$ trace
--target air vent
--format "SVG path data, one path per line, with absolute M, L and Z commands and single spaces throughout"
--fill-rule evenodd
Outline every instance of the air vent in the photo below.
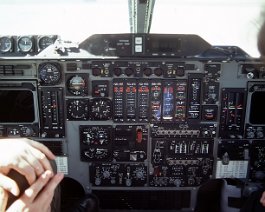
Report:
M 14 66 L 12 65 L 1 65 L 0 68 L 0 75 L 3 76 L 22 76 L 24 75 L 24 71 L 22 69 L 18 69 Z

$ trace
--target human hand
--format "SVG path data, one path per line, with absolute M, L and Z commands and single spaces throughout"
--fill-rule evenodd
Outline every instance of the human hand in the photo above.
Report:
M 8 194 L 1 186 L 0 189 L 0 212 L 5 212 L 6 207 L 8 199 Z
M 51 151 L 47 147 L 40 143 L 35 141 L 24 138 L 14 139 L 0 139 L 0 184 L 5 190 L 10 191 L 13 195 L 17 196 L 20 192 L 16 182 L 8 177 L 6 176 L 12 168 L 21 174 L 25 176 L 29 184 L 32 185 L 35 181 L 37 177 L 41 175 L 44 171 L 48 170 L 51 172 L 53 172 L 52 168 L 50 164 L 49 159 L 53 160 L 56 158 Z
M 54 177 L 53 174 L 50 170 L 47 170 L 27 189 L 25 191 L 6 211 L 7 212 L 14 212 L 18 211 L 25 212 L 25 211 L 30 212 L 50 212 L 50 205 L 52 201 L 54 195 L 54 191 L 57 186 L 61 181 L 63 178 L 63 174 L 61 173 L 57 173 Z
M 265 190 L 262 194 L 262 197 L 260 198 L 260 202 L 265 208 Z

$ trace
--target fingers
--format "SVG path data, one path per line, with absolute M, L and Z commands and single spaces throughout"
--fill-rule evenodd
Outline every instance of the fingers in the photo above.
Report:
M 32 161 L 30 161 L 30 163 L 34 168 L 36 172 L 37 176 L 39 176 L 45 170 L 49 170 L 53 172 L 53 170 L 51 166 L 50 162 L 46 156 L 45 154 L 34 148 L 31 149 L 31 153 L 33 156 Z
M 4 175 L 0 174 L 0 186 L 4 189 L 10 192 L 14 195 L 16 196 L 19 195 L 20 191 L 18 186 L 16 182 L 8 177 L 7 177 Z
M 50 205 L 51 202 L 54 194 L 54 191 L 63 178 L 65 176 L 61 173 L 57 173 L 50 181 L 45 187 L 44 189 L 38 197 L 37 196 L 36 202 L 41 205 L 41 204 L 45 203 Z
M 52 202 L 54 191 L 56 187 L 60 182 L 63 178 L 63 174 L 58 173 L 53 177 L 52 178 L 53 175 L 51 171 L 47 170 L 27 189 L 25 190 L 24 194 L 17 199 L 6 211 L 8 212 L 19 211 L 41 211 L 50 212 L 50 203 Z
M 55 160 L 56 157 L 55 156 L 46 146 L 38 142 L 31 140 L 29 140 L 29 143 L 34 147 L 44 153 L 49 159 L 54 160 Z
M 30 185 L 36 180 L 36 178 L 40 176 L 45 170 L 50 170 L 53 174 L 53 170 L 49 160 L 48 159 L 44 153 L 32 146 L 29 146 L 28 148 L 24 150 L 24 152 L 21 156 L 20 160 L 18 160 L 18 164 L 13 164 L 12 168 L 14 169 L 26 177 L 27 180 Z M 36 143 L 38 142 L 30 141 L 29 139 L 29 142 Z
M 64 175 L 63 173 L 57 173 L 52 179 L 47 186 L 46 186 L 44 191 L 54 191 L 55 189 L 61 181 L 63 179 Z
M 7 202 L 8 198 L 8 195 L 6 191 L 1 187 L 0 188 L 0 212 L 4 212 L 6 209 Z
M 22 197 L 20 198 L 24 199 L 29 200 L 27 201 L 33 202 L 36 197 L 43 188 L 48 182 L 49 180 L 52 176 L 52 172 L 48 170 L 47 170 L 38 178 L 36 182 L 32 184 L 33 185 L 29 187 L 31 188 L 26 189 Z
M 11 168 L 15 170 L 24 176 L 27 180 L 29 184 L 30 185 L 31 185 L 35 182 L 36 178 L 36 175 L 34 167 L 33 167 L 29 164 L 27 160 L 23 159 L 22 161 L 21 159 L 17 165 L 16 163 L 11 165 Z
M 265 208 L 265 190 L 262 194 L 262 196 L 260 200 L 260 202 Z
M 53 197 L 54 191 L 63 178 L 65 176 L 61 173 L 56 174 L 53 178 L 52 175 L 52 173 L 48 170 L 42 174 L 34 184 L 27 189 L 25 191 L 21 198 L 22 201 L 27 202 L 31 202 L 35 201 L 36 196 L 37 197 L 36 201 L 39 202 L 40 205 L 46 204 L 46 205 L 50 203 Z M 52 180 L 51 178 L 52 176 Z

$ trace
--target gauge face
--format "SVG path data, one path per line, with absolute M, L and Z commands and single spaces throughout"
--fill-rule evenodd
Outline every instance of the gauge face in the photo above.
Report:
M 106 120 L 111 119 L 111 101 L 108 99 L 94 99 L 91 106 L 91 116 L 93 120 Z
M 59 64 L 47 63 L 46 63 L 39 66 L 39 76 L 42 84 L 50 84 L 52 85 L 57 84 L 60 80 L 61 76 L 61 72 Z
M 28 52 L 32 50 L 33 48 L 33 42 L 31 38 L 26 36 L 19 38 L 18 43 L 18 47 L 19 51 L 24 52 Z
M 69 81 L 68 84 L 68 88 L 69 92 L 75 95 L 84 95 L 86 93 L 86 89 L 87 85 L 86 86 L 86 81 L 82 76 L 76 75 L 77 76 L 73 76 Z
M 12 38 L 6 37 L 0 37 L 0 52 L 4 53 L 7 52 L 11 51 L 13 46 Z
M 70 120 L 87 120 L 88 118 L 88 102 L 81 100 L 72 100 L 68 105 L 68 115 Z
M 40 51 L 41 50 L 42 50 L 46 48 L 54 43 L 54 39 L 53 38 L 48 36 L 45 36 L 40 38 L 38 43 Z

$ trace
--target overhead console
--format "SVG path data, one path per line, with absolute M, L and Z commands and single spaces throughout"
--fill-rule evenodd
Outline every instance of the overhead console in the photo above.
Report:
M 94 35 L 90 37 L 84 41 L 80 44 L 80 48 L 84 49 L 94 55 L 103 56 L 135 57 L 139 56 L 140 57 L 158 56 L 159 57 L 186 57 L 198 55 L 210 48 L 210 44 L 205 41 L 197 35 L 192 35 L 158 34 L 117 34 L 119 35 L 111 34 L 104 34 L 102 35 Z
M 77 47 L 68 43 L 58 42 L 34 56 L 21 57 L 17 55 L 1 54 L 0 67 L 0 137 L 29 137 L 45 144 L 58 156 L 58 169 L 81 184 L 85 190 L 94 192 L 101 198 L 106 209 L 115 209 L 115 204 L 123 208 L 144 209 L 168 209 L 172 210 L 194 208 L 197 188 L 210 179 L 219 178 L 237 178 L 251 184 L 261 183 L 265 178 L 264 158 L 265 146 L 265 119 L 263 113 L 262 100 L 265 95 L 265 64 L 257 58 L 251 58 L 239 48 L 234 46 L 212 46 L 196 35 L 131 34 L 93 35 L 84 41 Z M 134 200 L 136 194 L 140 198 L 147 196 L 151 199 L 143 204 Z M 125 198 L 131 205 L 121 205 L 121 198 Z M 171 202 L 165 193 L 181 201 Z

